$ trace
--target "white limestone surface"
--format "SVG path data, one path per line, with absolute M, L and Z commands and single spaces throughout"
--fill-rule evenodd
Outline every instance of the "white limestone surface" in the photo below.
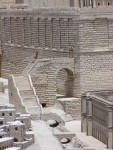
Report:
M 25 149 L 26 150 L 63 150 L 63 149 L 60 143 L 53 135 L 47 125 L 44 121 L 32 121 L 32 127 L 34 132 L 35 138 L 35 143 L 31 146 Z
M 87 136 L 86 133 L 82 133 L 81 130 L 81 121 L 69 121 L 71 122 L 66 122 L 65 128 L 74 133 L 76 133 L 76 137 L 80 139 L 81 141 L 85 143 L 91 148 L 97 150 L 108 150 L 106 145 L 101 142 L 95 138 L 91 136 Z
M 0 138 L 0 143 L 10 140 L 14 140 L 13 139 L 12 137 L 3 137 L 5 138 Z
M 13 147 L 5 149 L 6 150 L 20 150 L 20 148 L 16 147 Z

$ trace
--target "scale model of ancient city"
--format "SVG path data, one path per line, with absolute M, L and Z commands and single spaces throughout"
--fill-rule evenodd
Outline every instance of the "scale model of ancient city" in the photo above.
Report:
M 0 150 L 113 150 L 113 0 L 0 0 Z

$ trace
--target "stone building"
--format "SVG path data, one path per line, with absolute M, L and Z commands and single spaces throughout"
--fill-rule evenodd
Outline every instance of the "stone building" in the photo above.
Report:
M 99 140 L 105 144 L 106 144 L 108 149 L 113 149 L 113 130 L 112 132 L 113 124 L 113 101 L 111 99 L 112 95 L 113 97 L 112 91 L 100 91 L 96 92 L 92 92 L 88 93 L 88 92 L 82 95 L 82 122 L 81 126 L 82 132 L 86 132 L 88 136 L 92 136 Z
M 16 114 L 15 107 L 12 105 L 8 104 L 6 105 L 0 104 L 0 150 L 2 150 L 7 148 L 20 147 L 17 149 L 23 149 L 31 145 L 34 141 L 34 136 L 32 132 L 33 131 L 29 131 L 30 127 L 31 129 L 31 124 L 30 119 L 28 115 L 29 114 Z M 29 132 L 27 132 L 28 130 Z

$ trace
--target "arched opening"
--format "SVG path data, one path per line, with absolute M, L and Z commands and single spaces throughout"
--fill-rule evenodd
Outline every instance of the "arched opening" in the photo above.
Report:
M 47 105 L 46 103 L 45 103 L 43 103 L 41 104 L 44 109 Z
M 73 96 L 74 82 L 74 76 L 72 71 L 66 68 L 59 70 L 57 74 L 56 81 L 56 86 L 57 90 L 56 88 L 57 94 L 59 97 L 60 95 L 66 97 L 72 97 Z
M 16 138 L 14 138 L 14 142 L 18 142 L 18 139 Z

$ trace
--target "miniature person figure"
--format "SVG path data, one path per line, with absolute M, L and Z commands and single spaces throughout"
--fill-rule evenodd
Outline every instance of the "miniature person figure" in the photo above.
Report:
M 73 47 L 70 47 L 69 50 L 69 58 L 73 58 L 73 51 L 74 51 Z
M 38 51 L 37 51 L 35 56 L 34 59 L 38 59 Z

